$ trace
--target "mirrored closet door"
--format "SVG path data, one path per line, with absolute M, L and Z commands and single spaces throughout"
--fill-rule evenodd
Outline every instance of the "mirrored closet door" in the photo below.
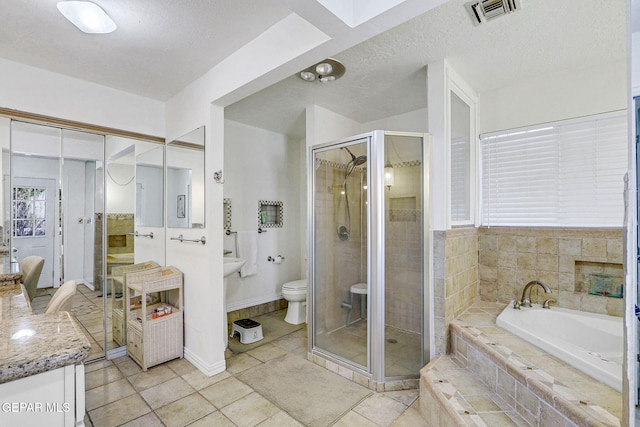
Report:
M 118 328 L 124 330 L 114 314 L 123 296 L 123 289 L 114 285 L 111 275 L 112 268 L 150 261 L 164 265 L 164 144 L 161 143 L 0 118 L 2 157 L 0 169 L 3 179 L 0 213 L 1 235 L 0 254 L 19 262 L 29 256 L 38 256 L 46 260 L 31 304 L 36 314 L 42 313 L 52 295 L 65 281 L 76 280 L 77 289 L 72 310 L 92 345 L 88 360 L 125 354 L 126 335 L 115 333 Z

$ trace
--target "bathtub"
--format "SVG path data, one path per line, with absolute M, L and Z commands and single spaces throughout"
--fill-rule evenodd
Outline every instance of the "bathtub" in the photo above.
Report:
M 622 388 L 623 333 L 622 318 L 555 307 L 543 310 L 539 304 L 530 308 L 512 309 L 513 301 L 502 312 L 497 318 L 496 325 L 503 328 L 549 353 L 599 381 L 621 392 Z

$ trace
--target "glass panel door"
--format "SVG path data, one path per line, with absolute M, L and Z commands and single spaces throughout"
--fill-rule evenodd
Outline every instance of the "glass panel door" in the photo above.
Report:
M 313 285 L 313 348 L 326 352 L 365 369 L 369 366 L 369 350 L 368 282 L 367 241 L 369 218 L 367 199 L 368 177 L 367 171 L 368 137 L 346 143 L 314 150 L 313 204 L 314 260 L 312 281 Z
M 423 295 L 423 259 L 423 171 L 423 137 L 384 133 L 385 157 L 385 247 L 384 298 L 385 304 L 384 321 L 385 377 L 416 376 L 424 365 L 422 340 L 424 320 Z

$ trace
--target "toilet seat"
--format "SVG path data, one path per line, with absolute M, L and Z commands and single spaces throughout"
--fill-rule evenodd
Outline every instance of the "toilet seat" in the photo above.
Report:
M 298 280 L 294 281 L 285 283 L 282 287 L 283 291 L 285 290 L 290 291 L 306 291 L 307 287 L 307 281 L 305 280 Z

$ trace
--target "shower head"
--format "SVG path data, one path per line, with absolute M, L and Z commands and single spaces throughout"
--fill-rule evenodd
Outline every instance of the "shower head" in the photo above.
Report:
M 351 157 L 351 161 L 348 163 L 347 168 L 347 176 L 351 173 L 354 167 L 359 166 L 367 162 L 367 157 L 364 155 L 356 157 L 349 149 L 348 147 L 341 147 L 344 149 L 348 152 Z
M 348 147 L 341 147 L 348 152 L 352 159 L 352 161 L 355 161 L 356 157 L 349 149 Z
M 366 163 L 367 159 L 367 157 L 363 155 L 361 156 L 359 156 L 352 160 L 354 166 L 358 166 L 363 164 Z

